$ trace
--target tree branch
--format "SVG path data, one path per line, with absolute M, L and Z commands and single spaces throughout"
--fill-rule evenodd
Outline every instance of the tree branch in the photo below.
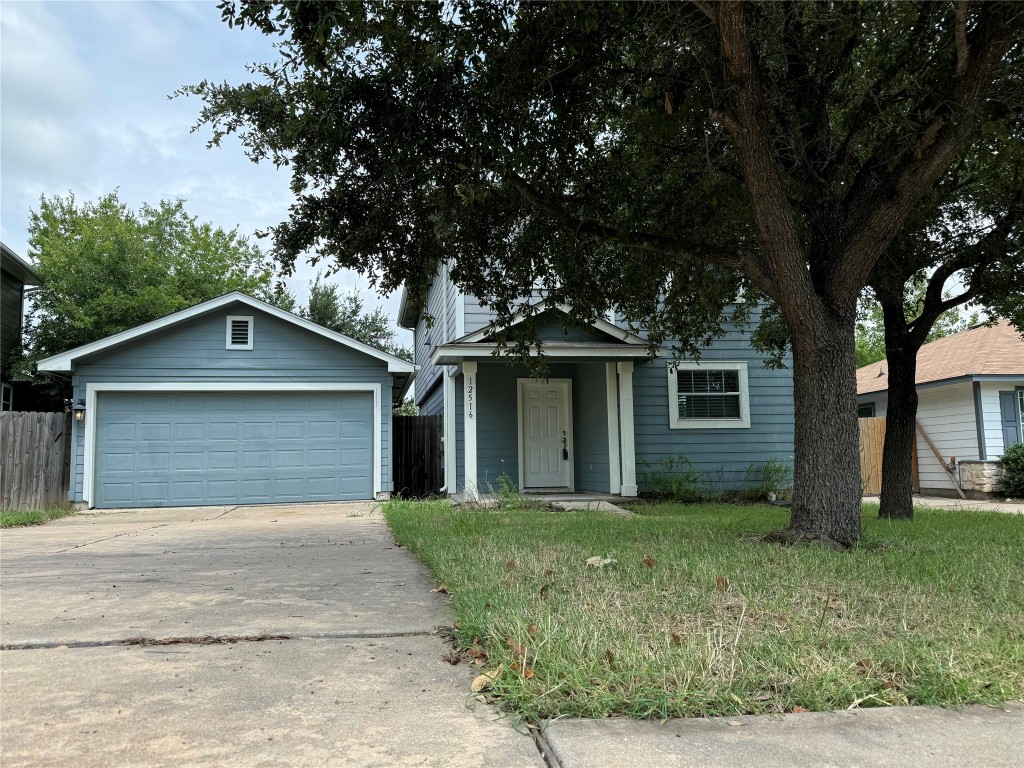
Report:
M 943 101 L 947 106 L 943 113 L 936 116 L 925 129 L 919 142 L 918 152 L 893 174 L 896 180 L 886 194 L 879 180 L 864 184 L 847 206 L 851 217 L 860 222 L 835 261 L 831 276 L 837 295 L 858 294 L 874 265 L 902 227 L 911 210 L 925 192 L 933 186 L 967 145 L 984 105 L 994 73 L 1021 28 L 1024 14 L 1018 13 L 1008 21 L 994 18 L 991 13 L 982 17 L 968 43 L 976 52 L 967 62 L 962 74 L 952 79 L 950 92 Z M 919 108 L 923 112 L 931 111 L 926 103 Z

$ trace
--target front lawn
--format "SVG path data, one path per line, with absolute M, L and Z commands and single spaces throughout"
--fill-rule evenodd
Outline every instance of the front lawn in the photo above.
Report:
M 28 511 L 0 510 L 0 528 L 16 527 L 42 524 L 46 522 L 75 514 L 76 510 L 72 507 L 57 507 L 44 510 Z
M 480 672 L 502 666 L 488 693 L 508 709 L 525 718 L 630 716 L 650 718 L 818 710 L 898 704 L 957 705 L 973 702 L 998 702 L 1024 697 L 1024 516 L 918 509 L 913 523 L 880 521 L 866 509 L 863 543 L 849 553 L 816 546 L 785 548 L 756 541 L 756 535 L 784 526 L 788 511 L 771 506 L 643 504 L 632 517 L 592 512 L 454 509 L 446 502 L 397 501 L 386 504 L 385 515 L 397 539 L 425 562 L 454 607 L 457 641 L 483 662 Z M 597 568 L 586 563 L 595 556 L 616 561 Z

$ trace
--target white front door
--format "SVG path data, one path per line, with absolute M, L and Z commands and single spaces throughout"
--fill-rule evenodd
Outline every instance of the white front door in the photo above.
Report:
M 519 400 L 521 485 L 523 489 L 573 489 L 573 453 L 571 403 L 570 396 L 571 384 L 569 380 L 547 380 L 519 379 Z

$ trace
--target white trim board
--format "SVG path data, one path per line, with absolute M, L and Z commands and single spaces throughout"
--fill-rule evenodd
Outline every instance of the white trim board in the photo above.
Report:
M 94 500 L 96 432 L 98 417 L 98 394 L 105 392 L 239 392 L 371 392 L 373 396 L 374 423 L 373 432 L 373 494 L 376 499 L 382 492 L 382 407 L 381 384 L 335 383 L 221 382 L 109 382 L 86 384 L 86 411 L 83 464 L 83 499 L 89 508 L 93 508 Z
M 347 347 L 387 363 L 389 373 L 415 373 L 416 368 L 414 364 L 338 333 L 286 311 L 240 292 L 235 291 L 158 319 L 45 359 L 38 363 L 37 370 L 53 372 L 71 372 L 75 360 L 99 352 L 174 325 L 200 316 L 237 302 L 246 305 Z
M 612 343 L 572 342 L 544 342 L 539 352 L 536 347 L 531 350 L 531 357 L 542 355 L 553 358 L 591 358 L 597 361 L 605 361 L 609 359 L 634 359 L 649 358 L 646 347 Z M 434 365 L 455 365 L 468 358 L 491 358 L 508 359 L 497 343 L 476 343 L 456 342 L 435 347 L 431 358 Z

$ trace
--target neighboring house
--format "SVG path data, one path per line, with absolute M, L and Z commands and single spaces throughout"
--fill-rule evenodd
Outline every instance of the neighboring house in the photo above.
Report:
M 687 458 L 713 489 L 741 488 L 752 464 L 755 470 L 769 460 L 792 463 L 794 418 L 791 370 L 768 370 L 746 336 L 734 328 L 704 351 L 699 363 L 689 360 L 674 364 L 669 349 L 651 360 L 644 340 L 609 318 L 582 329 L 571 322 L 571 307 L 538 305 L 534 322 L 549 364 L 547 380 L 536 380 L 525 366 L 496 356 L 491 313 L 473 297 L 460 293 L 443 266 L 428 291 L 425 312 L 419 315 L 403 298 L 398 324 L 413 331 L 416 364 L 416 401 L 423 415 L 443 415 L 446 493 L 472 496 L 500 488 L 501 479 L 523 492 L 594 492 L 636 496 L 666 457 Z
M 1024 340 L 1008 322 L 1002 321 L 992 327 L 980 326 L 936 340 L 923 346 L 918 353 L 916 381 L 919 396 L 917 450 L 921 494 L 956 496 L 955 477 L 965 491 L 992 492 L 999 469 L 996 461 L 1008 446 L 1024 441 L 1022 430 L 1024 407 Z M 885 360 L 858 369 L 858 415 L 862 417 L 885 416 L 887 411 L 888 367 Z M 924 436 L 929 438 L 942 459 L 940 464 Z M 944 463 L 951 469 L 953 477 L 942 468 Z
M 0 244 L 0 391 L 0 410 L 7 411 L 14 410 L 17 406 L 16 383 L 9 379 L 8 365 L 12 352 L 21 345 L 23 325 L 25 286 L 42 286 L 42 279 L 32 266 L 5 245 Z
M 235 292 L 41 361 L 38 369 L 72 376 L 75 406 L 70 499 L 91 507 L 180 506 L 377 499 L 391 492 L 390 443 L 393 405 L 400 403 L 411 382 L 414 365 L 241 293 Z

